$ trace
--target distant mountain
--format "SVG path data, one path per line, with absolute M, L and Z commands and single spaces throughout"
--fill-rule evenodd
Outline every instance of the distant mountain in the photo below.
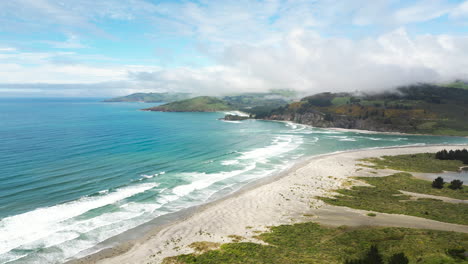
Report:
M 197 97 L 187 100 L 176 101 L 174 102 L 156 107 L 145 109 L 143 110 L 156 111 L 185 112 L 192 112 L 196 111 L 203 112 L 221 111 L 228 110 L 238 110 L 246 112 L 254 111 L 255 112 L 267 112 L 278 107 L 287 105 L 288 103 L 292 101 L 292 96 L 296 96 L 294 92 L 283 90 L 276 90 L 266 93 L 246 93 L 231 95 L 220 97 L 209 97 L 207 96 Z
M 130 95 L 119 97 L 104 100 L 104 102 L 146 102 L 150 103 L 171 102 L 187 99 L 191 97 L 191 94 L 187 93 L 135 93 Z
M 232 105 L 225 101 L 215 97 L 203 96 L 199 96 L 201 97 L 197 97 L 189 99 L 173 102 L 158 106 L 150 108 L 144 109 L 142 110 L 149 111 L 174 112 L 211 112 L 233 110 L 234 108 Z
M 320 127 L 332 127 L 378 131 L 386 131 L 442 135 L 468 136 L 468 90 L 463 82 L 453 86 L 442 86 L 423 84 L 401 87 L 392 92 L 358 95 L 347 93 L 323 93 L 306 97 L 300 100 L 267 112 L 252 113 L 259 119 L 278 120 L 285 120 Z

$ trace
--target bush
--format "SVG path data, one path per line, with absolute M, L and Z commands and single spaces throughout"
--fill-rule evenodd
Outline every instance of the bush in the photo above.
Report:
M 442 177 L 437 177 L 432 183 L 432 187 L 434 188 L 441 189 L 443 188 L 445 183 Z
M 389 260 L 388 264 L 408 264 L 409 262 L 408 258 L 406 257 L 404 253 L 397 253 L 399 254 L 394 254 Z
M 451 182 L 449 186 L 450 189 L 455 190 L 462 189 L 463 187 L 463 181 L 459 180 L 455 180 L 451 181 Z
M 447 249 L 447 254 L 453 258 L 459 260 L 466 260 L 467 258 L 464 253 L 465 253 L 465 249 L 449 249 L 448 251 Z

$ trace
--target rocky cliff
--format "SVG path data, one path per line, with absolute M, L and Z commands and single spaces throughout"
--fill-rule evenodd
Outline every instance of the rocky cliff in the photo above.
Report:
M 275 114 L 270 116 L 262 119 L 268 120 L 289 121 L 301 124 L 309 125 L 314 127 L 327 128 L 340 128 L 351 129 L 368 130 L 382 132 L 402 132 L 401 129 L 402 128 L 398 129 L 388 124 L 383 124 L 374 120 L 369 119 L 365 120 L 355 118 L 348 116 L 329 116 L 325 114 L 318 112 L 309 112 L 301 114 L 296 113 L 282 114 Z

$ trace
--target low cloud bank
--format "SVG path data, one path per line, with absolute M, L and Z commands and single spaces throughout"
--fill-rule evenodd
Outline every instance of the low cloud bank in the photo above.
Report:
M 75 72 L 73 67 L 66 68 L 61 65 L 45 65 L 43 73 L 39 67 L 30 71 L 26 68 L 18 69 L 21 73 L 19 79 L 30 74 L 31 83 L 18 84 L 15 80 L 8 84 L 0 84 L 0 94 L 14 93 L 15 88 L 19 92 L 29 93 L 35 89 L 44 95 L 81 96 L 111 96 L 128 94 L 134 92 L 163 92 L 167 91 L 188 92 L 199 94 L 217 95 L 238 92 L 260 92 L 272 89 L 289 89 L 298 91 L 303 94 L 310 94 L 327 91 L 380 91 L 398 86 L 422 82 L 435 83 L 449 82 L 458 79 L 468 80 L 468 36 L 422 35 L 412 37 L 402 28 L 374 38 L 355 39 L 324 37 L 315 32 L 298 29 L 282 35 L 276 41 L 257 45 L 251 44 L 229 44 L 221 51 L 211 55 L 215 66 L 199 67 L 181 67 L 165 69 L 153 67 L 120 66 L 117 71 L 110 69 L 96 73 L 96 68 L 79 68 L 80 72 Z M 72 80 L 74 75 L 85 75 L 96 76 L 96 82 L 84 84 L 38 83 L 35 74 L 39 80 L 41 75 L 53 79 L 51 67 L 57 67 L 57 73 Z M 1 75 L 10 73 L 4 71 Z

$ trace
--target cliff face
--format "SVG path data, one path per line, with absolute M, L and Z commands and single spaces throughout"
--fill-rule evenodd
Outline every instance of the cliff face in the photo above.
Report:
M 367 130 L 383 132 L 402 132 L 401 130 L 386 124 L 369 119 L 365 120 L 355 118 L 348 116 L 335 116 L 327 118 L 325 114 L 318 112 L 309 113 L 297 114 L 299 113 L 278 114 L 272 115 L 263 119 L 268 120 L 289 121 L 301 124 L 309 125 L 314 127 L 327 128 L 331 127 L 338 128 L 352 129 Z
M 275 120 L 282 120 L 295 122 L 323 128 L 331 127 L 377 131 L 382 132 L 399 132 L 415 134 L 425 134 L 459 136 L 468 136 L 468 90 L 464 88 L 456 88 L 425 84 L 418 84 L 398 88 L 388 92 L 370 94 L 322 93 L 306 97 L 282 107 L 266 112 L 253 113 L 258 119 Z
M 222 118 L 222 120 L 231 121 L 240 121 L 245 120 L 251 118 L 247 116 L 232 115 L 230 114 L 227 115 L 224 116 L 226 117 Z

